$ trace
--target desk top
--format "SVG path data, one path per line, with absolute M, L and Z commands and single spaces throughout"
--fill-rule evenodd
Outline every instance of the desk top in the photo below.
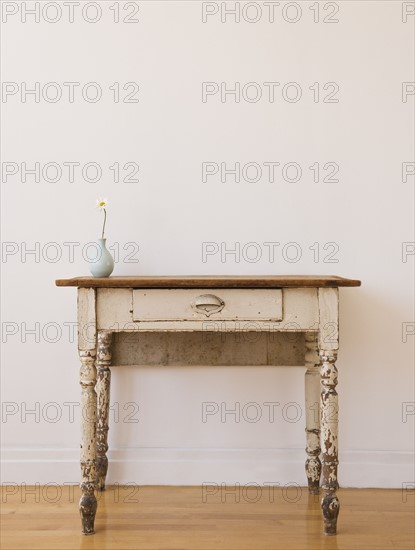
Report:
M 131 276 L 100 278 L 90 277 L 79 277 L 68 279 L 56 279 L 56 286 L 73 286 L 81 288 L 280 288 L 289 287 L 293 288 L 310 287 L 354 287 L 360 286 L 362 281 L 334 276 L 296 275 L 281 276 L 273 275 L 253 276 L 249 275 L 241 276 L 222 275 L 208 276 L 194 275 L 196 276 Z

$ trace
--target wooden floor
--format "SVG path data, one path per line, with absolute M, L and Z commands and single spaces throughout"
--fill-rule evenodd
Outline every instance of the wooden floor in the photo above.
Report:
M 95 535 L 86 537 L 80 534 L 80 523 L 77 508 L 79 493 L 78 487 L 68 486 L 44 488 L 38 486 L 24 489 L 2 487 L 1 528 L 1 550 L 51 549 L 56 550 L 92 549 L 99 550 L 113 549 L 128 550 L 166 549 L 212 550 L 230 549 L 235 550 L 382 550 L 391 549 L 402 550 L 414 548 L 414 493 L 403 494 L 401 490 L 369 490 L 343 489 L 339 491 L 341 507 L 337 537 L 324 537 L 318 497 L 309 496 L 305 489 L 284 491 L 278 488 L 271 490 L 263 488 L 258 494 L 254 489 L 239 491 L 240 501 L 235 503 L 235 494 L 218 491 L 203 498 L 202 487 L 142 487 L 137 491 L 111 487 L 99 496 Z

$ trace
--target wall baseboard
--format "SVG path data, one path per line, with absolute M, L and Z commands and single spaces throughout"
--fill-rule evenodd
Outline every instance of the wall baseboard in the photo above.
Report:
M 265 483 L 306 485 L 304 466 L 306 456 L 303 449 L 194 449 L 172 448 L 126 448 L 111 450 L 108 455 L 110 460 L 108 483 L 135 483 L 141 485 L 201 485 L 205 483 L 227 484 L 227 485 L 255 483 L 261 485 Z M 79 480 L 79 451 L 75 449 L 39 448 L 8 448 L 2 450 L 2 484 L 77 484 Z M 414 483 L 414 459 L 412 453 L 404 451 L 344 451 L 340 456 L 339 480 L 342 487 L 402 488 L 403 484 Z

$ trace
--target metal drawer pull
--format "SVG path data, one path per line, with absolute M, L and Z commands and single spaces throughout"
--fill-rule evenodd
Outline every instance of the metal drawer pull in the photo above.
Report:
M 217 296 L 210 294 L 205 294 L 197 297 L 192 305 L 193 309 L 199 313 L 203 313 L 208 317 L 214 313 L 218 313 L 222 310 L 225 305 L 225 302 Z

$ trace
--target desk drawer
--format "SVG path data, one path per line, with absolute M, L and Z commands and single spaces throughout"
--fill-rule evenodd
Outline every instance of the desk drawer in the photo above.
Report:
M 182 321 L 233 320 L 282 321 L 282 289 L 143 289 L 133 289 L 133 321 Z

